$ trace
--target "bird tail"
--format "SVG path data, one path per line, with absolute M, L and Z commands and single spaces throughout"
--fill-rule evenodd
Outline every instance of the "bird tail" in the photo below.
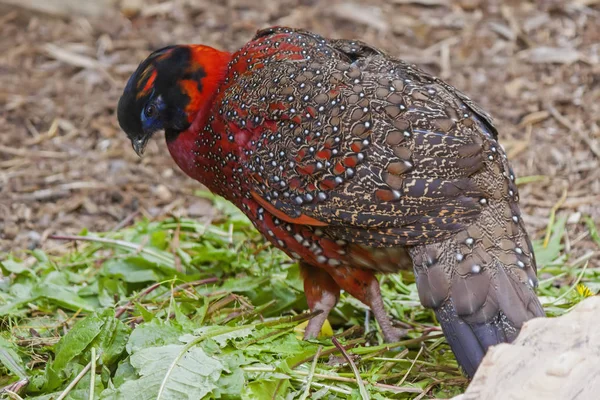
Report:
M 470 378 L 474 375 L 488 348 L 493 345 L 514 340 L 518 334 L 524 322 L 532 318 L 544 316 L 544 311 L 534 291 L 537 284 L 535 262 L 529 241 L 522 230 L 520 239 L 525 239 L 521 248 L 511 240 L 488 241 L 484 232 L 472 232 L 476 227 L 443 242 L 419 246 L 409 249 L 413 260 L 418 291 L 422 304 L 434 310 L 446 338 L 459 364 Z
M 434 311 L 442 328 L 447 341 L 451 348 L 459 365 L 468 376 L 472 378 L 486 353 L 488 348 L 493 345 L 505 342 L 511 342 L 517 334 L 519 330 L 515 325 L 510 322 L 503 313 L 499 313 L 495 318 L 483 323 L 468 323 L 457 314 L 452 302 L 448 302 Z

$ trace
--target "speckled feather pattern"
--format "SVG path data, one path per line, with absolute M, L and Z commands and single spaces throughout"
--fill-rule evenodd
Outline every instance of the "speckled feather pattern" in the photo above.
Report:
M 267 238 L 294 258 L 326 270 L 340 287 L 368 303 L 358 271 L 390 272 L 413 267 L 422 304 L 435 309 L 455 353 L 460 345 L 462 324 L 469 324 L 484 351 L 492 334 L 498 336 L 498 341 L 511 340 L 525 320 L 544 314 L 533 290 L 537 284 L 535 258 L 520 216 L 516 181 L 489 115 L 453 87 L 411 65 L 358 41 L 328 40 L 309 32 L 284 28 L 272 28 L 259 32 L 255 38 L 233 55 L 224 83 L 219 89 L 206 125 L 199 133 L 194 148 L 198 180 L 240 207 Z M 458 357 L 462 365 L 470 363 Z

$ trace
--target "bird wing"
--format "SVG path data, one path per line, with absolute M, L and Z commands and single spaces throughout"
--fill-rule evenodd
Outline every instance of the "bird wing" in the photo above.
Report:
M 380 246 L 417 244 L 444 238 L 462 229 L 480 213 L 480 201 L 485 196 L 473 176 L 488 166 L 484 152 L 495 142 L 496 131 L 489 117 L 460 92 L 433 77 L 362 42 L 341 40 L 329 41 L 311 33 L 284 28 L 264 30 L 233 56 L 225 86 L 218 98 L 219 113 L 226 122 L 223 127 L 230 140 L 242 146 L 240 157 L 247 172 L 251 196 L 276 217 L 289 222 L 326 227 L 332 236 L 367 245 Z

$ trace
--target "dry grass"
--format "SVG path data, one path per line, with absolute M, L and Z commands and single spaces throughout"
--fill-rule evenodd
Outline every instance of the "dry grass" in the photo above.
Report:
M 600 29 L 600 2 L 594 0 L 529 2 L 413 0 L 377 0 L 353 3 L 336 1 L 296 0 L 257 2 L 250 0 L 207 1 L 177 0 L 164 2 L 127 0 L 121 2 L 130 20 L 114 5 L 101 16 L 47 15 L 0 5 L 0 108 L 0 251 L 48 246 L 47 235 L 55 233 L 74 233 L 83 229 L 108 230 L 121 226 L 138 215 L 163 216 L 168 213 L 196 217 L 212 213 L 209 204 L 191 195 L 200 186 L 178 171 L 160 141 L 153 141 L 143 161 L 137 158 L 117 124 L 115 114 L 117 100 L 129 74 L 151 50 L 170 43 L 197 42 L 235 51 L 260 27 L 277 24 L 307 28 L 331 37 L 359 38 L 416 63 L 462 89 L 494 115 L 518 176 L 523 178 L 521 186 L 524 217 L 534 237 L 543 237 L 552 209 L 569 216 L 567 250 L 575 258 L 594 249 L 581 216 L 589 215 L 600 220 Z M 598 257 L 592 257 L 590 267 L 599 267 Z M 554 207 L 564 194 L 564 201 Z

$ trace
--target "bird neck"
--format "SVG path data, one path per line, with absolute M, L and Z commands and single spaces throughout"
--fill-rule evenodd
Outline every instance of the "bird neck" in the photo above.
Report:
M 184 111 L 188 117 L 188 122 L 192 124 L 200 119 L 208 117 L 206 110 L 210 108 L 216 93 L 223 82 L 228 68 L 228 64 L 231 59 L 231 53 L 220 51 L 211 47 L 202 45 L 187 45 L 190 52 L 189 64 L 185 70 L 185 74 L 179 83 L 184 93 L 189 97 L 189 101 Z
M 198 180 L 203 181 L 198 175 L 198 160 L 195 154 L 197 148 L 196 141 L 206 125 L 217 93 L 224 81 L 228 68 L 228 64 L 231 59 L 231 54 L 204 45 L 189 45 L 191 56 L 189 71 L 195 71 L 202 70 L 200 82 L 191 79 L 180 81 L 180 84 L 190 99 L 185 111 L 188 116 L 188 121 L 190 125 L 186 130 L 178 132 L 167 132 L 166 136 L 168 148 L 174 160 L 185 173 Z

